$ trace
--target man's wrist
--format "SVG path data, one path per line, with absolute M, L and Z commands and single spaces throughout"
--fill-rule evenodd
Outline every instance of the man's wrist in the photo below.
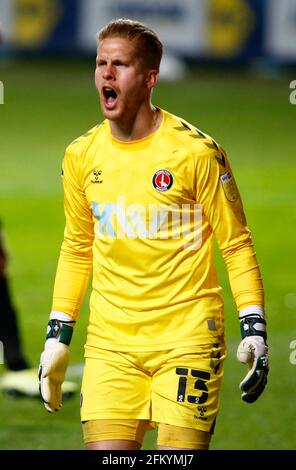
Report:
M 246 307 L 245 307 L 239 311 L 239 318 L 241 319 L 246 316 L 249 315 L 257 315 L 262 318 L 264 319 L 265 318 L 265 314 L 264 309 L 262 306 L 254 305 L 250 305 Z
M 73 332 L 73 328 L 76 322 L 69 315 L 62 312 L 56 311 L 52 311 L 49 319 L 47 332 L 46 339 L 46 349 L 51 348 L 56 342 L 60 342 L 68 346 L 69 346 L 72 338 Z
M 73 322 L 75 325 L 75 321 L 70 315 L 60 311 L 56 310 L 52 310 L 49 317 L 49 320 L 56 319 L 57 319 L 62 322 Z
M 267 340 L 266 327 L 266 323 L 265 319 L 264 310 L 261 306 L 254 305 L 243 308 L 239 313 L 240 325 L 241 335 L 243 339 L 247 337 L 254 336 L 259 336 Z

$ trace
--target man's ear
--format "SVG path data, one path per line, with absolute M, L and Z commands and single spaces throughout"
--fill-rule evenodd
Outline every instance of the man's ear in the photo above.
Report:
M 159 77 L 159 70 L 154 69 L 156 70 L 149 70 L 147 74 L 146 81 L 147 88 L 152 89 L 155 87 L 158 81 Z

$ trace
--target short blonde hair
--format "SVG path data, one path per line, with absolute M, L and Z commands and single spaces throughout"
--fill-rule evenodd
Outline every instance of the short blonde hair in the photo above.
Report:
M 99 42 L 107 38 L 118 37 L 127 39 L 136 44 L 137 55 L 142 59 L 144 64 L 147 68 L 159 70 L 161 60 L 163 52 L 163 45 L 156 33 L 143 23 L 129 19 L 121 18 L 112 21 L 100 30 L 98 34 L 98 42 Z

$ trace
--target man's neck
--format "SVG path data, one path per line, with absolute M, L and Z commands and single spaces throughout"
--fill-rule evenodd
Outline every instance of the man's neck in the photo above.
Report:
M 162 119 L 161 111 L 153 106 L 140 111 L 134 117 L 129 120 L 123 122 L 113 121 L 109 121 L 112 136 L 119 140 L 127 142 L 142 139 L 150 135 L 156 131 L 159 127 L 161 123 Z

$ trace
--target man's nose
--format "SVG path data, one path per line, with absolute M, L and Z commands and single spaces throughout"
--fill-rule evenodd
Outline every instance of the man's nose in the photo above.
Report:
M 106 64 L 103 71 L 103 78 L 105 79 L 109 79 L 109 80 L 114 78 L 114 70 L 112 66 L 112 64 Z

